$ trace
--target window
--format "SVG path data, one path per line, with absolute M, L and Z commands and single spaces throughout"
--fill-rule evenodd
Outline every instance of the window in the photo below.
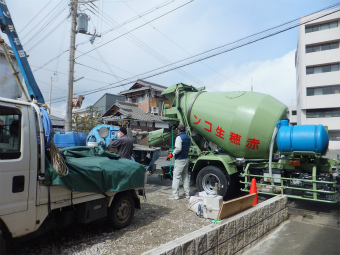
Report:
M 306 110 L 306 117 L 309 118 L 323 118 L 336 117 L 340 117 L 340 108 L 326 108 L 324 109 L 310 109 Z
M 310 46 L 306 46 L 306 53 L 310 53 L 315 52 L 329 50 L 339 48 L 339 42 L 334 42 L 330 43 L 324 44 Z
M 142 103 L 143 99 L 143 97 L 137 97 L 137 103 Z
M 297 115 L 297 111 L 296 110 L 292 110 L 292 115 Z
M 307 96 L 323 95 L 336 94 L 340 94 L 340 85 L 335 85 L 333 86 L 328 86 L 313 88 L 307 88 Z
M 21 113 L 19 109 L 1 106 L 0 111 L 0 159 L 16 159 L 20 157 L 21 153 L 20 154 L 21 134 Z
M 309 33 L 319 31 L 333 28 L 338 27 L 338 21 L 333 21 L 335 22 L 330 22 L 316 25 L 310 26 L 306 26 L 305 29 L 305 33 Z
M 312 74 L 323 73 L 328 72 L 339 71 L 339 64 L 332 64 L 330 65 L 318 66 L 310 67 L 306 67 L 306 73 L 307 75 Z
M 340 141 L 340 130 L 330 130 L 328 132 L 330 142 L 331 141 Z

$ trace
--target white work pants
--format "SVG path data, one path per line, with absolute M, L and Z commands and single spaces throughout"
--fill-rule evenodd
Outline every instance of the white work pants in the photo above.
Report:
M 175 165 L 173 173 L 173 177 L 172 188 L 173 195 L 178 196 L 179 196 L 179 188 L 180 180 L 182 177 L 183 183 L 184 193 L 187 195 L 189 195 L 190 191 L 190 184 L 188 172 L 188 159 L 184 159 L 178 160 L 179 159 L 175 160 Z

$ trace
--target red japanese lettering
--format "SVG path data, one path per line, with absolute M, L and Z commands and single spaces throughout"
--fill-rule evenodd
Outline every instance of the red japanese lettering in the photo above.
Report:
M 204 128 L 206 131 L 211 132 L 212 130 L 212 123 L 211 123 L 207 121 L 204 122 L 207 123 L 209 126 L 210 124 L 210 129 Z
M 247 141 L 247 146 L 245 146 L 249 149 L 256 149 L 254 148 L 258 149 L 258 145 L 260 144 L 260 141 L 255 139 L 256 138 L 250 139 L 250 137 Z
M 230 132 L 230 136 L 229 139 L 230 143 L 232 143 L 236 145 L 237 145 L 241 146 L 240 145 L 241 136 L 238 134 L 236 134 L 232 132 Z
M 217 126 L 219 127 L 216 129 L 216 133 L 218 134 L 214 134 L 220 138 L 224 139 L 224 137 L 223 137 L 225 132 L 222 128 L 222 127 Z
M 196 125 L 200 123 L 201 119 L 199 119 L 198 122 L 194 122 L 192 123 Z M 195 114 L 194 116 L 197 121 L 197 116 Z

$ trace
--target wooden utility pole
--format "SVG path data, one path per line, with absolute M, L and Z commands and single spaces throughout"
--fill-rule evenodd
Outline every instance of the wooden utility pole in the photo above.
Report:
M 68 85 L 67 106 L 66 112 L 65 127 L 65 131 L 67 132 L 71 132 L 72 130 L 72 108 L 73 90 L 74 74 L 75 52 L 76 31 L 77 19 L 77 14 L 78 0 L 70 0 L 71 20 L 70 46 L 69 61 L 69 74 Z

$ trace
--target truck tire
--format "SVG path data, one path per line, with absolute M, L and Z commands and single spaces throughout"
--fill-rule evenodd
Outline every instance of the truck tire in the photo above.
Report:
M 0 231 L 0 255 L 6 254 L 6 244 L 4 238 L 3 238 L 1 230 Z
M 224 173 L 219 167 L 215 166 L 207 166 L 203 168 L 202 168 L 198 174 L 196 179 L 197 189 L 200 191 L 204 191 L 208 193 L 209 194 L 215 194 L 215 189 L 214 191 L 215 183 L 219 183 L 219 187 L 218 194 L 224 197 L 226 196 L 229 189 L 230 184 L 230 180 L 229 176 L 227 172 Z
M 108 216 L 107 214 L 108 221 L 111 227 L 118 230 L 127 227 L 131 222 L 134 216 L 135 208 L 135 204 L 133 199 L 130 193 L 126 192 L 128 193 L 117 194 L 114 199 L 111 205 L 108 209 Z

